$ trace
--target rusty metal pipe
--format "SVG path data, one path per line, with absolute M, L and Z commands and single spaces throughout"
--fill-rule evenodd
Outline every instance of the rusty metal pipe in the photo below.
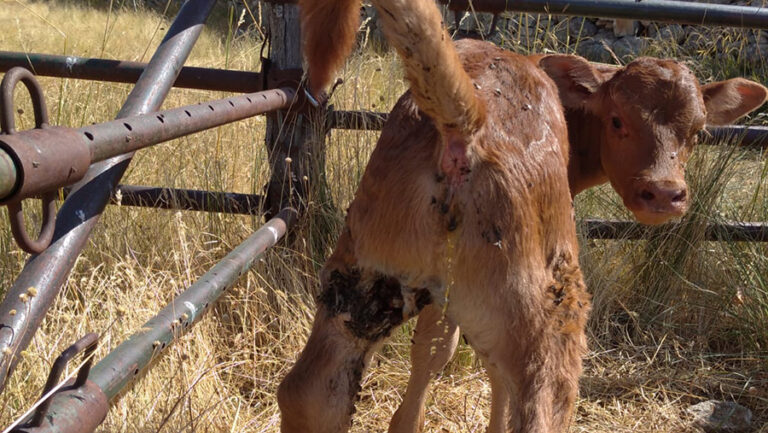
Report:
M 290 88 L 281 88 L 222 99 L 129 118 L 125 118 L 100 124 L 79 128 L 80 140 L 90 148 L 92 161 L 94 162 L 187 135 L 281 108 L 287 108 L 294 99 L 296 92 Z
M 51 397 L 51 402 L 46 415 L 39 426 L 32 426 L 30 421 L 13 429 L 10 433 L 61 433 L 94 432 L 106 417 L 109 409 L 109 401 L 101 389 L 92 380 L 87 380 L 82 386 L 75 386 L 71 380 Z
M 507 11 L 540 13 L 556 15 L 586 16 L 610 18 L 618 18 L 700 25 L 715 25 L 750 28 L 768 29 L 768 9 L 760 7 L 752 7 L 663 0 L 621 0 L 440 0 L 442 4 L 447 4 L 450 9 L 463 11 L 470 10 L 481 12 L 499 13 Z
M 146 67 L 146 63 L 84 57 L 0 51 L 0 72 L 5 72 L 14 67 L 23 67 L 29 69 L 37 76 L 45 76 L 124 83 L 135 83 Z M 173 87 L 241 93 L 248 93 L 264 90 L 263 83 L 263 77 L 261 73 L 246 71 L 216 69 L 197 67 L 183 67 L 175 81 Z
M 18 360 L 17 353 L 26 348 L 69 273 L 110 198 L 113 190 L 126 170 L 132 155 L 128 154 L 92 165 L 83 180 L 74 186 L 73 191 L 58 212 L 52 244 L 41 254 L 31 257 L 15 282 L 8 290 L 0 306 L 0 391 L 4 387 Z M 181 9 L 118 115 L 121 118 L 155 111 L 160 107 L 202 30 L 204 23 L 215 4 L 215 0 L 188 0 Z M 29 287 L 36 287 L 36 295 L 32 297 L 19 297 L 27 292 Z
M 333 110 L 328 113 L 328 128 L 333 129 L 366 130 L 382 130 L 389 113 L 384 112 Z
M 296 96 L 295 89 L 281 88 L 221 99 L 133 117 L 129 117 L 79 128 L 52 127 L 18 132 L 12 135 L 0 135 L 0 147 L 7 151 L 16 163 L 16 172 L 22 176 L 16 180 L 17 190 L 8 197 L 0 197 L 0 204 L 15 203 L 22 199 L 44 193 L 70 184 L 74 173 L 83 173 L 90 164 L 193 133 L 289 106 Z M 0 178 L 10 177 L 10 173 L 0 172 Z

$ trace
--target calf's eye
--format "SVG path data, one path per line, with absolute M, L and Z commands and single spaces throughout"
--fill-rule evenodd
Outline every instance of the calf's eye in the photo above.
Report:
M 620 129 L 622 128 L 622 124 L 621 120 L 617 117 L 613 116 L 615 117 L 612 117 L 612 124 L 615 129 Z

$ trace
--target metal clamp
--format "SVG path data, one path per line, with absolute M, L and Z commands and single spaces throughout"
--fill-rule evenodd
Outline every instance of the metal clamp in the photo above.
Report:
M 95 333 L 89 333 L 62 352 L 60 356 L 55 360 L 42 393 L 42 398 L 51 391 L 58 382 L 64 369 L 68 362 L 78 354 L 84 352 L 83 357 L 85 361 L 83 365 L 78 371 L 73 387 L 77 388 L 81 387 L 85 384 L 89 374 L 93 359 L 93 354 L 98 344 L 99 335 Z M 38 406 L 29 425 L 31 427 L 39 427 L 44 419 L 50 406 L 53 396 L 52 394 Z
M 0 84 L 0 134 L 13 135 L 16 131 L 13 95 L 15 88 L 19 81 L 23 82 L 27 89 L 31 98 L 34 111 L 35 129 L 46 129 L 48 125 L 48 113 L 41 87 L 31 72 L 24 68 L 16 67 L 8 71 Z M 8 203 L 10 224 L 13 236 L 19 246 L 25 251 L 32 254 L 39 254 L 49 246 L 53 236 L 55 225 L 55 205 L 56 193 L 53 191 L 42 194 L 43 216 L 41 231 L 36 240 L 31 240 L 25 228 L 22 201 Z

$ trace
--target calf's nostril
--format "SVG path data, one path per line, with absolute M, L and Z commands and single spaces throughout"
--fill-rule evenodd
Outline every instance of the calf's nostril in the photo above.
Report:
M 682 202 L 686 200 L 687 198 L 687 190 L 685 189 L 681 189 L 672 199 L 673 202 Z
M 645 201 L 650 201 L 654 200 L 655 196 L 651 191 L 643 189 L 640 194 L 640 198 Z

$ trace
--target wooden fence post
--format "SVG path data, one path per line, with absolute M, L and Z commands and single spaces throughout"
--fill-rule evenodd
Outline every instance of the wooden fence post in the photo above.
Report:
M 267 117 L 266 142 L 271 172 L 271 178 L 266 188 L 267 196 L 266 210 L 269 216 L 277 214 L 281 208 L 289 205 L 301 210 L 306 210 L 308 201 L 323 197 L 329 197 L 324 171 L 325 123 L 323 110 L 317 110 L 318 119 L 311 119 L 306 115 L 283 111 L 270 112 Z M 270 75 L 275 71 L 298 70 L 302 68 L 302 56 L 298 6 L 294 4 L 285 4 L 264 2 L 264 11 L 268 29 L 270 47 L 269 51 Z

